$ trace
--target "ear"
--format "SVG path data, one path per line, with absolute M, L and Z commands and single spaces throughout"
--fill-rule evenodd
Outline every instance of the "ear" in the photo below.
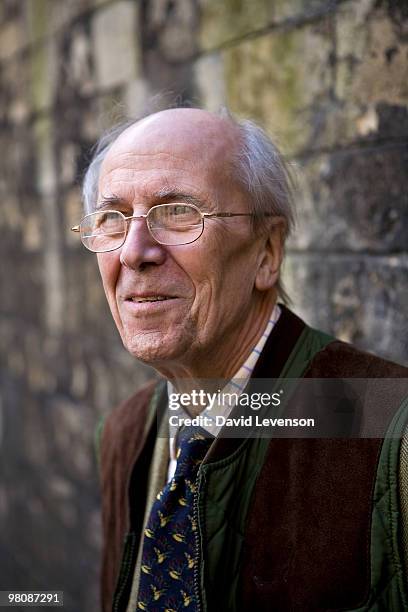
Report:
M 255 287 L 260 291 L 265 291 L 271 289 L 276 283 L 279 277 L 280 268 L 283 257 L 284 238 L 286 229 L 286 222 L 284 218 L 280 217 L 276 217 L 271 225 L 269 233 L 263 237 L 261 244 L 261 251 L 259 257 L 259 261 L 258 268 L 255 280 Z

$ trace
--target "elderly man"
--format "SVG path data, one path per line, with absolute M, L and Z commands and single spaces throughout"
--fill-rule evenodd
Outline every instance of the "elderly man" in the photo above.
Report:
M 209 389 L 212 381 L 222 379 L 241 393 L 258 380 L 406 377 L 408 370 L 363 352 L 309 327 L 278 300 L 285 297 L 279 277 L 285 239 L 293 224 L 290 183 L 286 166 L 272 142 L 256 124 L 195 109 L 168 109 L 113 131 L 101 140 L 85 178 L 84 192 L 87 214 L 76 229 L 86 247 L 96 253 L 106 297 L 124 345 L 133 356 L 154 368 L 165 381 L 145 387 L 108 415 L 101 436 L 101 466 L 104 540 L 102 586 L 103 611 L 256 610 L 407 610 L 408 594 L 402 536 L 407 527 L 398 476 L 403 483 L 401 432 L 407 421 L 408 410 L 403 389 L 397 383 L 381 402 L 372 402 L 363 391 L 357 391 L 360 423 L 369 415 L 388 436 L 378 437 L 225 437 L 220 426 L 181 427 L 169 434 L 166 408 L 169 394 Z M 209 407 L 189 405 L 190 417 L 209 412 Z M 221 408 L 224 416 L 243 413 L 234 405 Z M 288 415 L 293 407 L 293 397 L 280 407 Z M 304 396 L 297 394 L 297 411 Z

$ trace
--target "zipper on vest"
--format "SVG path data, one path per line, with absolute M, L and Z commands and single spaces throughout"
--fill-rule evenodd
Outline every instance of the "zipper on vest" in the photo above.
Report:
M 194 532 L 195 542 L 195 560 L 193 578 L 193 584 L 196 603 L 196 611 L 201 612 L 202 609 L 201 592 L 199 581 L 200 561 L 201 546 L 200 545 L 199 520 L 199 493 L 201 481 L 201 475 L 199 469 L 196 480 L 197 488 L 194 494 L 193 505 L 193 515 L 194 523 L 196 528 Z
M 112 612 L 120 612 L 125 610 L 127 605 L 126 602 L 130 595 L 131 583 L 133 575 L 135 561 L 136 541 L 136 536 L 133 532 L 127 534 L 124 539 L 124 550 L 116 590 L 114 595 Z

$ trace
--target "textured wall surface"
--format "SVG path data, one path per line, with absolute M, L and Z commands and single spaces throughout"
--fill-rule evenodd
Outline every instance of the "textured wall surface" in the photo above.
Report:
M 1 230 L 0 411 L 0 589 L 64 589 L 66 612 L 96 611 L 100 526 L 97 472 L 93 455 L 93 430 L 99 416 L 129 394 L 149 375 L 125 353 L 107 310 L 93 255 L 85 252 L 68 228 L 82 217 L 78 185 L 91 146 L 103 128 L 115 122 L 118 104 L 122 113 L 137 114 L 155 93 L 166 91 L 213 109 L 227 103 L 233 111 L 260 120 L 276 137 L 285 153 L 299 169 L 298 230 L 288 246 L 284 278 L 296 310 L 312 323 L 379 354 L 407 363 L 408 247 L 407 137 L 408 133 L 408 8 L 402 0 L 141 0 L 2 0 L 0 7 L 0 226 Z

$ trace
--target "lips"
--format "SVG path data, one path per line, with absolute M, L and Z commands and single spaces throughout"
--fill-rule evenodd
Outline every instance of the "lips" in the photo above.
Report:
M 160 301 L 164 301 L 174 299 L 173 297 L 167 296 L 162 296 L 158 295 L 160 296 L 151 296 L 143 297 L 133 296 L 127 300 L 137 303 L 156 302 Z
M 145 291 L 147 292 L 130 293 L 125 296 L 125 301 L 129 303 L 140 304 L 150 304 L 159 302 L 163 302 L 175 299 L 178 296 L 174 296 L 163 293 L 152 293 Z

